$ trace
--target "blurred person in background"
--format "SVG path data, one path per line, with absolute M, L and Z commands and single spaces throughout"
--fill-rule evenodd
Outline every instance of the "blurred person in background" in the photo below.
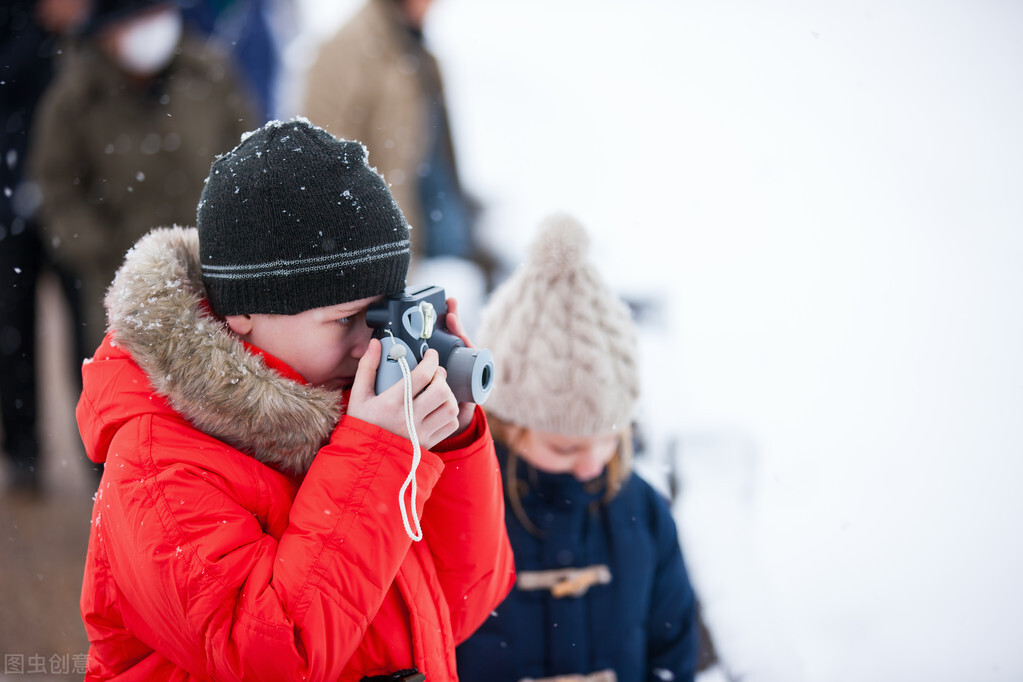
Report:
M 632 470 L 632 412 L 640 393 L 635 329 L 627 306 L 619 300 L 586 258 L 589 237 L 582 226 L 565 215 L 546 220 L 525 264 L 495 291 L 484 309 L 478 340 L 493 353 L 496 372 L 494 388 L 486 407 L 504 476 L 506 524 L 515 557 L 516 583 L 510 594 L 469 640 L 457 647 L 459 675 L 465 682 L 583 679 L 595 682 L 693 681 L 701 654 L 698 607 L 667 501 Z
M 260 124 L 280 116 L 279 94 L 282 65 L 281 43 L 292 36 L 298 25 L 293 0 L 193 0 L 184 5 L 183 13 L 186 23 L 218 43 L 233 59 L 248 89 L 253 96 Z
M 232 149 L 256 119 L 254 108 L 228 57 L 183 29 L 182 13 L 176 3 L 147 0 L 93 0 L 93 8 L 74 49 L 61 60 L 61 67 L 41 103 L 31 145 L 29 170 L 41 193 L 40 215 L 47 247 L 55 259 L 78 277 L 83 311 L 85 347 L 89 353 L 101 343 L 105 330 L 103 296 L 127 250 L 143 234 L 156 225 L 191 224 L 212 159 Z
M 37 283 L 46 264 L 35 213 L 39 199 L 32 185 L 25 181 L 25 167 L 32 127 L 39 101 L 52 76 L 55 58 L 66 34 L 74 30 L 86 17 L 89 0 L 25 0 L 4 3 L 0 8 L 0 169 L 0 185 L 3 191 L 0 197 L 0 404 L 2 408 L 3 449 L 9 464 L 8 482 L 12 490 L 31 493 L 40 491 L 37 387 L 36 328 Z
M 489 290 L 495 266 L 492 257 L 481 249 L 475 231 L 480 207 L 464 190 L 459 177 L 441 75 L 437 61 L 424 44 L 423 25 L 433 0 L 369 0 L 338 32 L 323 44 L 306 77 L 303 115 L 338 136 L 364 142 L 413 228 L 413 249 L 418 259 L 453 258 L 468 260 L 479 268 Z

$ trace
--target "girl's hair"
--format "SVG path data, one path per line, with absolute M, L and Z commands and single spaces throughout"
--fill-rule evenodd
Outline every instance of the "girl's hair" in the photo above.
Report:
M 508 453 L 504 481 L 507 497 L 517 518 L 530 533 L 536 536 L 543 534 L 531 521 L 520 503 L 528 484 L 519 480 L 517 475 L 519 454 L 519 446 L 530 429 L 515 425 L 488 414 L 487 419 L 495 440 L 505 445 Z M 618 449 L 606 466 L 603 475 L 584 485 L 593 493 L 604 487 L 604 493 L 601 502 L 606 504 L 615 497 L 631 473 L 634 454 L 631 425 L 620 431 Z M 530 466 L 530 472 L 535 473 L 534 469 Z

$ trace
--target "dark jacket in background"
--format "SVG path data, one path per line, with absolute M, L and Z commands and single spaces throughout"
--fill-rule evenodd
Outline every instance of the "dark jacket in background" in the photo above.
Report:
M 633 473 L 610 503 L 601 503 L 603 490 L 591 491 L 572 476 L 540 473 L 520 460 L 518 472 L 524 512 L 544 535 L 537 538 L 520 523 L 506 497 L 506 523 L 515 558 L 517 580 L 512 592 L 471 638 L 456 650 L 462 682 L 517 682 L 522 679 L 614 671 L 618 682 L 659 682 L 667 678 L 679 682 L 693 680 L 698 664 L 699 628 L 695 596 L 687 573 L 668 503 L 646 482 Z M 590 586 L 582 596 L 554 597 L 549 589 L 523 589 L 534 577 L 548 571 L 606 565 L 611 581 Z M 499 445 L 498 454 L 504 472 L 508 452 Z
M 38 278 L 44 265 L 41 241 L 33 215 L 35 204 L 31 188 L 24 183 L 31 127 L 39 101 L 52 76 L 52 60 L 58 41 L 56 36 L 45 31 L 36 21 L 36 1 L 16 1 L 0 4 L 0 413 L 2 417 L 2 449 L 11 462 L 15 485 L 35 485 L 38 479 L 36 464 L 39 446 L 36 374 L 36 299 Z

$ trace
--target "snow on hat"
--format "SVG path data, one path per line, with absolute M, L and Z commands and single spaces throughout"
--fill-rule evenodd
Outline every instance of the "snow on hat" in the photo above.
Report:
M 635 329 L 627 306 L 611 290 L 586 257 L 589 239 L 584 227 L 567 215 L 555 215 L 546 219 L 535 242 L 531 245 L 529 258 L 494 293 L 484 309 L 477 338 L 480 346 L 491 350 L 496 370 L 495 384 L 486 411 L 500 419 L 522 427 L 568 435 L 588 436 L 628 427 L 639 392 Z
M 312 309 L 404 290 L 410 258 L 409 227 L 381 175 L 367 164 L 367 149 L 359 142 L 340 140 L 301 117 L 285 122 L 273 121 L 246 135 L 235 149 L 214 161 L 198 204 L 197 219 L 202 275 L 212 309 L 219 315 L 264 313 L 289 315 Z

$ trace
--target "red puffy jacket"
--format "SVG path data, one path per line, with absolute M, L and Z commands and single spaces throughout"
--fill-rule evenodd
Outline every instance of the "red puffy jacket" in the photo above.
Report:
M 468 636 L 506 595 L 514 581 L 512 556 L 504 526 L 500 476 L 486 422 L 479 408 L 468 431 L 423 454 L 417 476 L 423 542 L 413 543 L 402 526 L 397 495 L 411 464 L 410 442 L 352 417 L 340 417 L 337 394 L 303 384 L 286 367 L 247 351 L 203 308 L 200 285 L 189 278 L 197 251 L 193 230 L 154 231 L 132 251 L 106 299 L 113 332 L 83 369 L 84 389 L 76 414 L 89 457 L 106 465 L 95 502 L 81 606 L 90 644 L 86 679 L 352 680 L 416 666 L 431 682 L 457 679 L 453 647 Z

